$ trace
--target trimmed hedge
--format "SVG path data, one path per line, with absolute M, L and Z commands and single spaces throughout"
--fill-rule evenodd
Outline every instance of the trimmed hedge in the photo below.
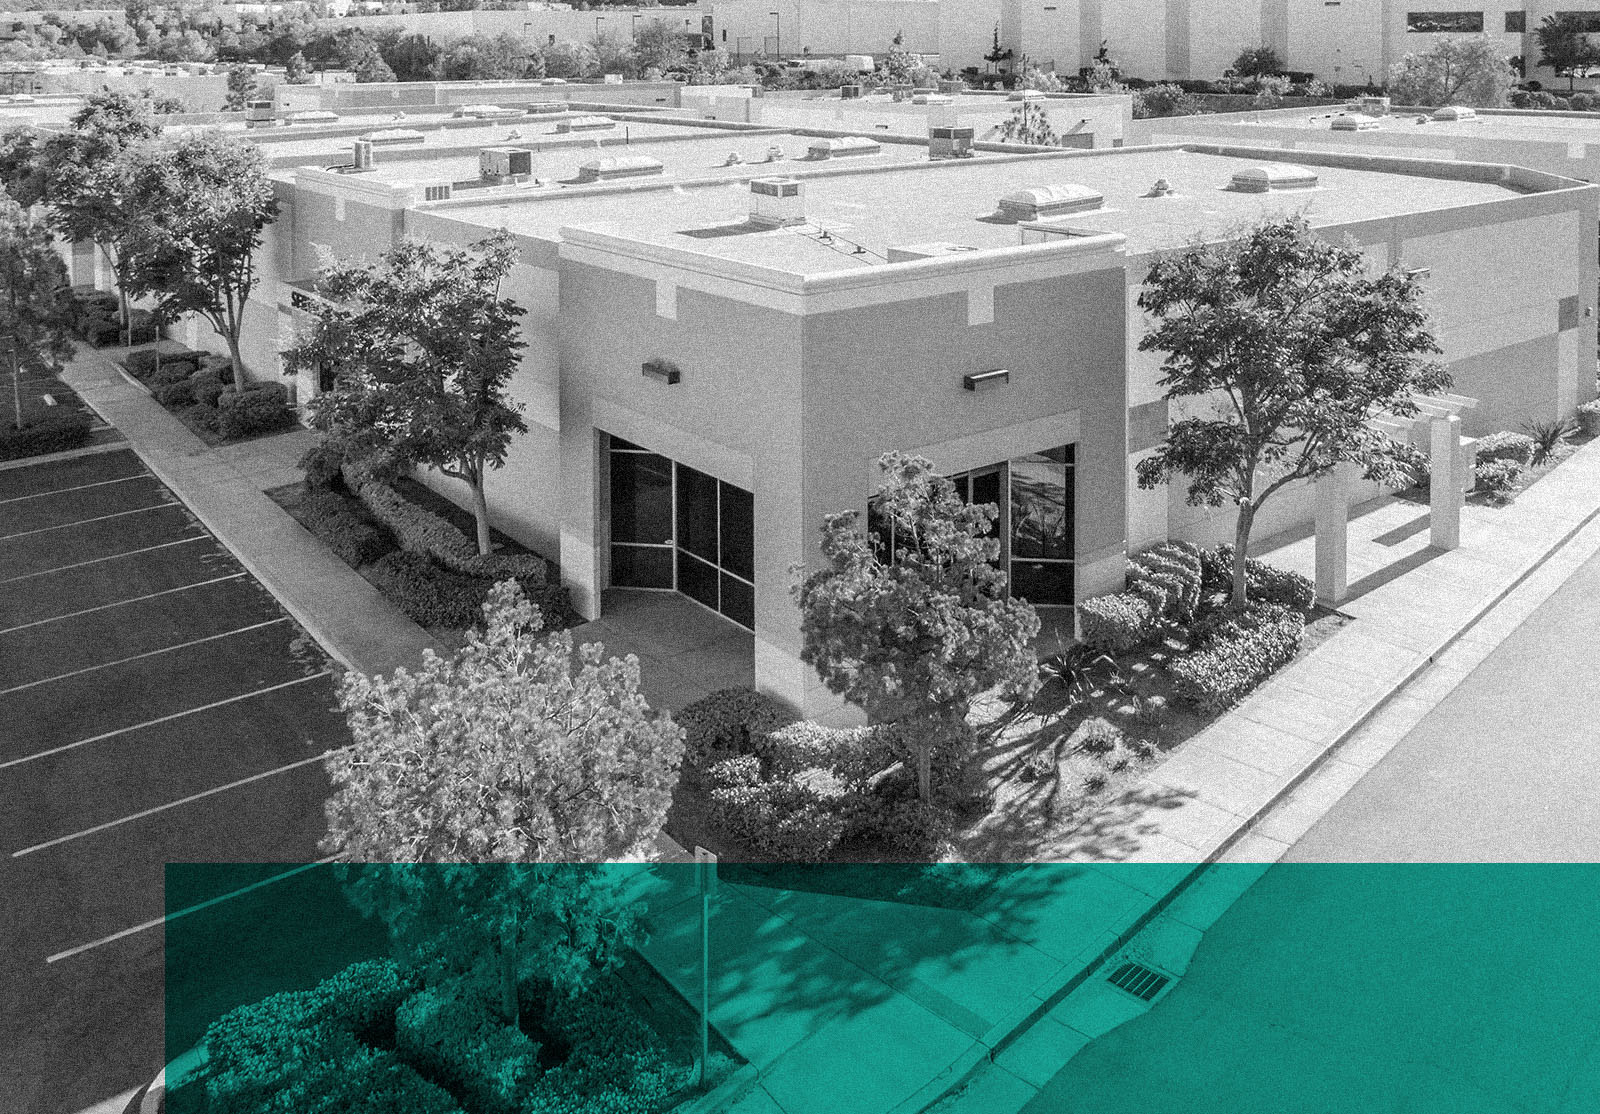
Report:
M 468 576 L 438 566 L 421 554 L 398 550 L 387 553 L 374 562 L 369 572 L 380 591 L 414 621 L 422 625 L 465 630 L 482 622 L 482 606 L 495 580 Z M 546 630 L 562 629 L 571 624 L 571 612 L 564 588 L 560 586 L 519 581 L 531 603 L 539 608 Z
M 88 441 L 93 421 L 88 413 L 78 410 L 60 407 L 53 409 L 40 418 L 18 429 L 8 423 L 0 432 L 0 460 L 9 460 L 69 450 L 80 447 Z
M 1531 461 L 1536 445 L 1533 438 L 1525 434 L 1501 430 L 1478 440 L 1475 447 L 1477 464 L 1481 465 L 1491 462 L 1505 460 L 1513 461 L 1525 467 Z
M 746 845 L 753 853 L 783 861 L 823 861 L 845 833 L 847 822 L 844 808 L 847 791 L 842 782 L 826 770 L 808 770 L 793 774 L 764 775 L 759 757 L 743 754 L 714 764 L 706 773 L 713 822 Z
M 1242 609 L 1226 608 L 1210 617 L 1197 633 L 1201 648 L 1167 665 L 1176 696 L 1204 714 L 1214 714 L 1234 705 L 1297 653 L 1304 630 L 1304 617 L 1292 608 L 1272 603 L 1251 602 Z
M 150 384 L 158 387 L 186 381 L 198 371 L 198 365 L 191 359 L 163 359 L 159 368 L 152 371 L 148 378 Z
M 340 559 L 357 568 L 373 562 L 395 548 L 386 530 L 357 512 L 345 498 L 329 490 L 320 489 L 312 492 L 301 505 L 301 519 Z
M 542 1074 L 537 1060 L 539 1047 L 517 1028 L 491 1014 L 481 999 L 459 980 L 423 990 L 406 1000 L 394 1014 L 396 1051 L 423 1074 L 442 1083 L 476 1114 L 517 1114 L 520 1098 Z
M 544 1073 L 521 1103 L 520 1114 L 653 1114 L 666 1109 L 674 1095 L 690 1083 L 693 1069 L 670 1064 L 656 1034 L 632 1006 L 628 992 L 614 976 L 600 980 L 578 995 L 539 994 L 536 988 L 523 987 L 525 1013 L 542 1006 L 544 1029 L 565 1039 L 569 1046 L 564 1062 Z
M 195 374 L 189 381 L 193 398 L 196 403 L 216 410 L 221 395 L 231 388 L 231 380 L 220 375 L 216 371 L 203 369 Z
M 217 402 L 219 432 L 227 440 L 286 429 L 294 424 L 295 414 L 287 405 L 287 390 L 280 383 L 266 383 L 251 387 L 242 392 L 226 390 L 219 395 Z
M 673 717 L 685 731 L 685 767 L 691 770 L 703 770 L 728 756 L 753 753 L 756 739 L 795 721 L 793 716 L 773 698 L 750 689 L 737 687 L 718 690 L 687 706 Z
M 307 489 L 331 489 L 341 478 L 341 472 L 344 462 L 344 451 L 335 444 L 323 441 L 305 452 L 296 465 L 304 472 Z
M 1251 602 L 1273 603 L 1301 611 L 1309 610 L 1315 602 L 1315 585 L 1310 579 L 1300 574 L 1279 568 L 1254 558 L 1246 558 L 1246 590 Z M 1203 564 L 1203 590 L 1206 594 L 1231 593 L 1233 549 L 1232 544 L 1223 544 L 1213 549 L 1200 551 Z
M 1144 642 L 1155 621 L 1155 613 L 1146 597 L 1132 592 L 1123 592 L 1089 599 L 1078 605 L 1078 617 L 1082 643 L 1092 649 L 1117 654 L 1132 650 Z

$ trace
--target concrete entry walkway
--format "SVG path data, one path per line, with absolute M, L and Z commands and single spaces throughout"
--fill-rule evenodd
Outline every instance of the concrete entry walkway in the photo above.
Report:
M 717 689 L 754 685 L 754 634 L 675 592 L 613 588 L 602 593 L 602 617 L 572 629 L 575 643 L 602 642 L 608 655 L 620 657 L 630 653 L 638 657 L 641 669 L 641 688 L 651 709 L 676 711 Z

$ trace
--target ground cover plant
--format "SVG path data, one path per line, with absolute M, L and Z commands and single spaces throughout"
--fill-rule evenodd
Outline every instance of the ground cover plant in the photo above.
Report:
M 462 528 L 472 529 L 472 517 L 429 489 L 405 477 L 376 478 L 369 470 L 347 468 L 343 449 L 331 441 L 308 452 L 300 462 L 306 482 L 276 489 L 268 494 L 407 615 L 448 645 L 459 645 L 462 632 L 479 623 L 490 590 L 498 579 L 513 579 L 541 614 L 545 631 L 565 630 L 576 620 L 555 565 L 496 532 L 494 553 L 482 556 Z

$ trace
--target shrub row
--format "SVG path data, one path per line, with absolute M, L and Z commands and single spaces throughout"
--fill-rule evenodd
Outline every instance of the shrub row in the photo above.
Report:
M 1190 543 L 1168 540 L 1130 559 L 1127 577 L 1129 588 L 1136 591 L 1140 584 L 1152 585 L 1161 595 L 1151 600 L 1157 617 L 1187 622 L 1194 616 L 1200 605 L 1202 577 L 1202 564 L 1199 548 Z
M 1151 604 L 1142 596 L 1129 591 L 1089 599 L 1078 605 L 1078 618 L 1082 644 L 1092 649 L 1117 654 L 1128 652 L 1143 643 L 1155 622 L 1155 612 Z
M 1508 431 L 1500 431 L 1478 439 L 1475 448 L 1476 464 L 1481 465 L 1497 461 L 1511 461 L 1524 466 L 1530 463 L 1536 446 L 1533 438 L 1525 434 Z
M 685 769 L 689 771 L 704 770 L 722 760 L 736 755 L 753 753 L 756 739 L 794 721 L 795 717 L 774 699 L 762 693 L 747 688 L 726 688 L 714 692 L 687 706 L 673 717 L 685 732 Z
M 1197 633 L 1200 648 L 1167 665 L 1177 696 L 1204 714 L 1214 714 L 1234 705 L 1297 653 L 1303 633 L 1304 617 L 1293 608 L 1273 603 L 1251 602 L 1242 609 L 1227 608 L 1212 615 Z
M 1200 550 L 1191 543 L 1169 540 L 1131 558 L 1127 573 L 1127 591 L 1088 600 L 1078 606 L 1081 641 L 1091 649 L 1117 654 L 1129 651 L 1148 641 L 1163 618 L 1185 623 L 1192 621 L 1202 602 L 1203 564 Z
M 1254 558 L 1247 558 L 1245 568 L 1247 593 L 1251 602 L 1276 604 L 1303 612 L 1309 609 L 1315 601 L 1315 585 L 1309 578 L 1291 571 L 1281 569 Z M 1215 548 L 1200 551 L 1203 578 L 1202 591 L 1209 596 L 1218 593 L 1232 593 L 1233 545 L 1224 544 Z
M 564 1062 L 544 1073 L 521 1103 L 520 1114 L 654 1114 L 667 1108 L 674 1094 L 688 1084 L 691 1069 L 670 1064 L 656 1034 L 634 1009 L 622 984 L 612 975 L 592 985 L 580 995 L 539 994 L 537 988 L 523 988 L 525 1007 L 543 1007 L 544 1029 L 563 1038 L 569 1047 Z
M 542 558 L 532 554 L 479 554 L 475 544 L 448 520 L 411 501 L 361 467 L 347 463 L 343 468 L 344 479 L 371 513 L 391 531 L 402 549 L 424 555 L 446 568 L 465 575 L 492 579 L 515 579 L 524 584 L 543 585 L 548 577 L 548 566 Z
M 263 1111 L 293 1111 L 297 1114 L 461 1114 L 453 1096 L 424 1078 L 392 1052 L 380 1050 L 394 1040 L 396 1012 L 415 987 L 390 960 L 358 962 L 310 990 L 281 993 L 229 1012 L 208 1028 L 205 1040 L 207 1059 L 199 1077 L 205 1091 L 207 1114 L 259 1114 Z
M 285 429 L 294 424 L 295 415 L 287 403 L 287 390 L 283 384 L 273 382 L 252 386 L 241 392 L 225 389 L 217 398 L 218 430 L 225 439 L 233 439 Z
M 425 1076 L 441 1083 L 475 1114 L 517 1114 L 521 1098 L 542 1074 L 537 1060 L 539 1047 L 518 1028 L 491 1014 L 477 994 L 459 980 L 423 990 L 406 1000 L 395 1015 L 395 1045 L 398 1053 Z
M 477 625 L 482 619 L 481 608 L 495 579 L 465 575 L 436 565 L 422 554 L 398 550 L 387 553 L 375 561 L 369 571 L 380 591 L 414 621 L 422 625 L 464 629 Z M 562 629 L 571 624 L 571 613 L 565 591 L 560 585 L 519 581 L 531 603 L 539 608 L 546 630 Z
M 300 516 L 305 525 L 342 560 L 356 568 L 371 563 L 394 549 L 394 542 L 385 529 L 358 512 L 349 500 L 327 489 L 318 489 L 309 494 L 301 505 Z
M 20 429 L 8 423 L 0 432 L 0 460 L 10 460 L 79 448 L 89 440 L 92 423 L 90 415 L 80 410 L 58 407 Z

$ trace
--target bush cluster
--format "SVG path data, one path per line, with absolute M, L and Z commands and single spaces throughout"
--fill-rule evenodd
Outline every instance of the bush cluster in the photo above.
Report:
M 221 392 L 217 400 L 218 430 L 225 439 L 234 439 L 285 429 L 294 424 L 294 411 L 287 405 L 287 391 L 283 384 L 273 382 L 252 386 L 241 392 L 228 389 Z
M 341 482 L 345 457 L 343 449 L 335 442 L 321 441 L 303 454 L 296 465 L 304 474 L 304 483 L 309 490 L 332 489 Z
M 1159 605 L 1155 611 L 1156 617 L 1186 622 L 1191 620 L 1199 608 L 1201 600 L 1202 562 L 1199 549 L 1191 543 L 1167 541 L 1131 558 L 1127 575 L 1127 582 L 1131 590 L 1136 590 L 1139 584 L 1148 584 L 1159 590 Z
M 756 739 L 795 720 L 779 702 L 764 694 L 748 688 L 723 688 L 688 705 L 673 717 L 685 731 L 685 770 L 705 770 L 721 760 L 737 755 L 753 753 Z
M 369 572 L 381 592 L 414 621 L 422 625 L 464 629 L 475 626 L 482 621 L 482 607 L 495 581 L 489 578 L 470 576 L 440 567 L 423 555 L 403 550 L 387 552 L 374 562 Z M 571 610 L 563 586 L 541 582 L 519 581 L 531 603 L 538 607 L 546 630 L 562 629 L 571 624 Z
M 572 996 L 541 993 L 534 987 L 523 987 L 524 1013 L 543 1007 L 543 1029 L 567 1041 L 567 1054 L 561 1064 L 546 1071 L 522 1102 L 520 1114 L 651 1114 L 666 1109 L 673 1095 L 689 1083 L 692 1069 L 671 1064 L 656 1034 L 633 1007 L 626 990 L 614 975 L 590 986 L 583 994 Z
M 1508 431 L 1500 431 L 1478 439 L 1475 447 L 1476 463 L 1480 466 L 1492 462 L 1506 460 L 1525 466 L 1530 463 L 1536 446 L 1535 440 L 1526 434 Z
M 521 1097 L 541 1075 L 538 1059 L 539 1048 L 520 1029 L 491 1014 L 479 996 L 460 979 L 420 991 L 405 1001 L 395 1015 L 395 1044 L 397 1052 L 424 1075 L 439 1082 L 477 1114 L 517 1114 Z
M 1199 649 L 1170 663 L 1167 668 L 1173 680 L 1175 694 L 1204 714 L 1216 714 L 1235 704 L 1297 653 L 1304 630 L 1304 617 L 1294 608 L 1275 603 L 1252 601 L 1241 609 L 1227 607 L 1209 617 L 1196 631 Z
M 129 353 L 124 361 L 125 366 L 131 374 L 140 379 L 149 379 L 155 374 L 158 364 L 163 371 L 173 364 L 187 362 L 189 366 L 185 374 L 192 373 L 200 364 L 203 354 L 190 350 L 170 351 L 160 355 L 159 362 L 157 349 L 149 348 Z
M 384 528 L 358 511 L 359 505 L 328 489 L 316 489 L 301 503 L 300 516 L 305 525 L 343 561 L 355 568 L 371 563 L 394 549 L 393 541 Z
M 1309 578 L 1291 571 L 1281 569 L 1254 558 L 1247 558 L 1245 567 L 1247 593 L 1251 602 L 1272 603 L 1303 612 L 1310 609 L 1315 600 L 1315 585 Z M 1213 549 L 1200 551 L 1202 566 L 1202 592 L 1207 596 L 1223 593 L 1231 593 L 1233 552 L 1232 544 L 1223 544 Z
M 1089 599 L 1077 606 L 1081 643 L 1092 649 L 1116 654 L 1125 653 L 1143 644 L 1155 622 L 1155 610 L 1143 596 L 1130 592 L 1123 592 Z
M 1477 486 L 1491 496 L 1502 498 L 1510 494 L 1515 487 L 1523 471 L 1523 464 L 1516 459 L 1506 458 L 1498 458 L 1479 463 L 1475 471 Z
M 1591 436 L 1600 434 L 1600 399 L 1595 399 L 1580 405 L 1577 409 L 1577 420 L 1583 432 Z
M 1199 548 L 1190 543 L 1169 540 L 1131 558 L 1127 569 L 1127 591 L 1087 600 L 1077 608 L 1082 643 L 1090 649 L 1119 654 L 1133 649 L 1149 640 L 1163 619 L 1185 623 L 1192 620 L 1202 603 L 1202 560 Z
M 9 423 L 0 429 L 0 460 L 9 460 L 69 450 L 80 447 L 87 442 L 91 432 L 92 420 L 88 414 L 80 410 L 58 407 L 19 429 Z

